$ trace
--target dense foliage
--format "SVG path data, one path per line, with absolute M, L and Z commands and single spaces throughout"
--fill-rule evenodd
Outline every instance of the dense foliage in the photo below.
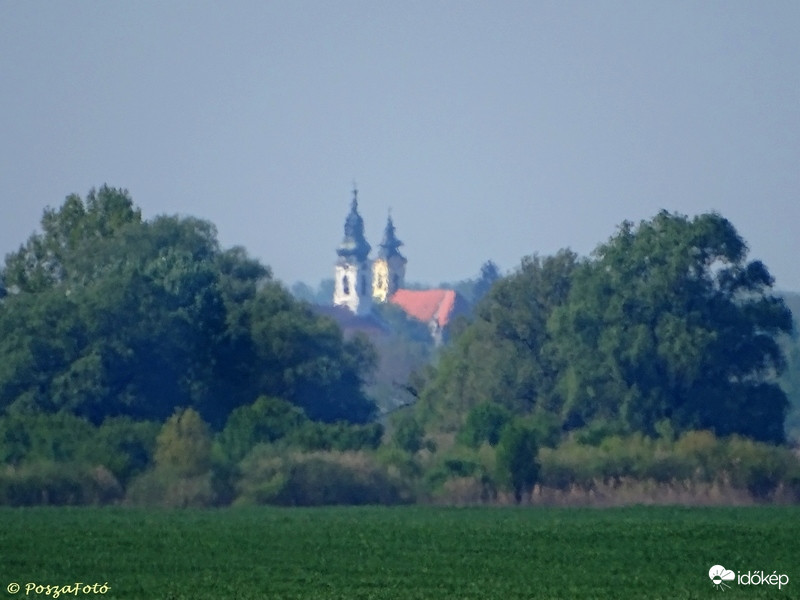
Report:
M 71 195 L 59 209 L 46 209 L 41 230 L 5 259 L 0 288 L 0 505 L 124 503 L 176 507 L 261 504 L 302 505 L 428 502 L 491 503 L 609 502 L 611 497 L 631 501 L 743 502 L 800 500 L 800 461 L 782 444 L 788 395 L 797 396 L 797 371 L 784 372 L 785 362 L 800 363 L 790 310 L 771 290 L 772 280 L 764 264 L 746 259 L 747 247 L 729 222 L 717 214 L 689 218 L 664 212 L 636 226 L 627 222 L 587 260 L 565 250 L 551 256 L 527 256 L 513 274 L 501 278 L 494 263 L 486 263 L 478 279 L 465 282 L 476 305 L 470 318 L 453 323 L 451 344 L 435 350 L 427 328 L 393 305 L 375 306 L 369 340 L 358 334 L 345 336 L 336 324 L 290 294 L 241 248 L 220 249 L 212 224 L 196 219 L 163 216 L 144 221 L 125 191 L 102 187 L 83 199 Z
M 484 300 L 476 309 L 475 319 L 442 356 L 435 375 L 424 388 L 420 410 L 424 419 L 436 422 L 446 429 L 459 428 L 472 407 L 484 402 L 493 402 L 517 414 L 545 411 L 551 407 L 558 369 L 550 347 L 551 335 L 547 328 L 548 319 L 554 308 L 565 302 L 571 286 L 572 277 L 578 258 L 571 252 L 563 251 L 552 257 L 525 257 L 518 272 L 495 283 Z
M 776 337 L 792 330 L 792 317 L 783 300 L 769 293 L 773 281 L 766 267 L 759 261 L 746 262 L 747 246 L 727 220 L 713 213 L 691 219 L 663 212 L 647 223 L 623 224 L 616 236 L 596 250 L 595 259 L 577 271 L 568 302 L 556 312 L 552 324 L 564 368 L 560 378 L 561 411 L 566 424 L 577 427 L 598 419 L 617 423 L 626 430 L 655 434 L 658 422 L 667 419 L 675 430 L 710 429 L 721 435 L 740 434 L 768 442 L 781 442 L 788 400 L 776 381 L 785 363 Z
M 528 257 L 516 273 L 497 283 L 477 311 L 477 317 L 447 352 L 426 388 L 418 415 L 445 430 L 461 429 L 471 408 L 488 400 L 519 414 L 555 418 L 564 432 L 587 427 L 604 427 L 608 432 L 656 434 L 666 424 L 677 433 L 704 428 L 722 435 L 738 434 L 769 442 L 781 442 L 788 400 L 777 379 L 786 364 L 777 338 L 792 329 L 792 315 L 782 300 L 769 292 L 773 280 L 763 263 L 746 260 L 747 247 L 727 220 L 713 213 L 691 219 L 664 212 L 637 226 L 625 222 L 615 236 L 596 250 L 592 259 L 581 261 L 566 251 L 551 257 Z
M 790 404 L 785 427 L 788 440 L 796 444 L 800 441 L 800 293 L 783 292 L 781 295 L 792 312 L 794 319 L 794 330 L 791 334 L 782 336 L 780 341 L 787 361 L 787 367 L 780 379 L 781 385 L 787 395 Z
M 238 248 L 221 250 L 212 224 L 197 219 L 162 216 L 145 222 L 125 191 L 104 187 L 83 199 L 71 195 L 58 210 L 47 209 L 42 220 L 42 232 L 32 235 L 25 245 L 7 257 L 3 277 L 8 293 L 0 307 L 0 411 L 7 414 L 67 412 L 99 424 L 110 417 L 123 416 L 163 422 L 178 407 L 194 407 L 214 428 L 222 425 L 233 408 L 253 402 L 260 393 L 281 397 L 299 406 L 314 420 L 366 422 L 374 409 L 360 387 L 375 359 L 369 346 L 359 339 L 345 341 L 334 323 L 315 315 L 270 278 L 269 270 Z

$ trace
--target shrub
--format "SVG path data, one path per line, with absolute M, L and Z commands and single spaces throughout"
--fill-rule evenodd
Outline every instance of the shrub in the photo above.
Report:
M 156 468 L 162 472 L 169 472 L 178 477 L 194 477 L 204 474 L 209 470 L 211 463 L 211 438 L 208 426 L 193 408 L 182 410 L 178 409 L 165 423 L 161 429 L 156 440 L 155 459 Z
M 155 466 L 134 479 L 127 490 L 126 503 L 136 505 L 175 507 L 181 508 L 210 506 L 216 503 L 212 472 L 211 434 L 207 425 L 195 409 L 176 410 L 176 411 L 163 425 L 157 437 L 154 458 Z
M 94 505 L 114 502 L 122 497 L 122 487 L 110 471 L 102 466 L 90 466 L 78 463 L 58 463 L 51 461 L 39 461 L 14 467 L 8 466 L 0 474 L 0 504 L 12 506 L 55 505 Z
M 160 427 L 158 423 L 151 421 L 135 421 L 127 417 L 118 417 L 105 420 L 95 433 L 96 450 L 92 457 L 94 462 L 102 464 L 108 468 L 120 482 L 124 486 L 136 475 L 144 471 L 152 461 L 157 435 Z
M 732 436 L 725 445 L 725 470 L 730 474 L 731 482 L 735 487 L 746 489 L 755 498 L 761 500 L 766 499 L 772 495 L 781 482 L 788 480 L 797 473 L 798 467 L 797 460 L 788 449 L 782 448 L 736 436 Z
M 516 502 L 520 503 L 524 494 L 529 493 L 538 479 L 540 466 L 537 458 L 538 446 L 534 432 L 516 423 L 512 423 L 503 430 L 498 443 L 496 456 L 498 481 L 508 489 L 513 492 Z
M 720 440 L 710 431 L 703 430 L 701 431 L 689 431 L 683 434 L 675 443 L 673 447 L 674 454 L 690 468 L 692 478 L 702 481 L 712 481 L 719 476 L 722 465 L 724 447 Z
M 475 449 L 460 446 L 454 446 L 449 449 L 434 456 L 434 461 L 425 472 L 424 481 L 425 488 L 430 496 L 436 496 L 441 492 L 442 488 L 449 480 L 463 478 L 490 476 L 490 470 L 486 468 L 481 456 Z
M 31 414 L 10 414 L 0 418 L 0 462 L 15 465 L 44 462 L 102 465 L 111 471 L 116 479 L 124 485 L 134 475 L 144 470 L 151 459 L 159 426 L 156 422 L 136 421 L 126 417 L 109 418 L 97 428 L 87 420 L 67 413 L 35 413 Z
M 741 437 L 719 438 L 709 431 L 689 431 L 673 442 L 667 437 L 657 440 L 638 434 L 608 437 L 596 445 L 581 444 L 577 436 L 554 449 L 543 448 L 539 454 L 542 485 L 563 490 L 576 486 L 585 489 L 592 489 L 598 486 L 613 486 L 622 481 L 652 482 L 658 484 L 690 482 L 746 491 L 750 497 L 759 500 L 775 498 L 779 490 L 781 498 L 787 499 L 797 498 L 800 491 L 800 463 L 788 448 L 775 446 Z
M 380 444 L 383 433 L 383 426 L 378 423 L 359 425 L 351 424 L 346 422 L 326 423 L 309 421 L 289 435 L 289 443 L 305 451 L 324 450 L 353 451 L 364 450 L 375 450 Z
M 361 452 L 325 452 L 297 453 L 286 456 L 276 456 L 273 449 L 266 446 L 259 446 L 241 464 L 241 477 L 237 487 L 239 492 L 236 504 L 272 504 L 290 506 L 387 504 L 405 503 L 412 499 L 408 489 L 402 480 L 392 475 L 371 456 Z
M 169 472 L 157 469 L 153 469 L 142 474 L 132 481 L 125 496 L 126 504 L 137 506 L 155 506 L 171 508 L 189 508 L 208 507 L 216 504 L 216 497 L 212 484 L 212 476 L 210 472 L 192 476 L 176 476 L 174 472 Z
M 411 454 L 414 454 L 423 448 L 423 443 L 425 432 L 421 424 L 411 415 L 405 414 L 394 421 L 394 428 L 392 434 L 392 441 L 397 447 Z
M 224 456 L 234 462 L 241 461 L 258 443 L 271 443 L 283 438 L 296 429 L 309 422 L 303 410 L 284 400 L 261 396 L 251 405 L 240 407 L 232 411 L 223 430 L 216 438 Z
M 487 475 L 482 476 L 458 477 L 446 481 L 433 497 L 436 503 L 452 505 L 465 505 L 484 504 L 494 501 L 497 497 L 497 491 L 492 478 Z
M 497 446 L 502 430 L 512 420 L 512 414 L 506 407 L 490 402 L 484 402 L 471 409 L 468 415 L 464 426 L 459 435 L 459 441 L 475 449 L 485 442 L 492 446 Z

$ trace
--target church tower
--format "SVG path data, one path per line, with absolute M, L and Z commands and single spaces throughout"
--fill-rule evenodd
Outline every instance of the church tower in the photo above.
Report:
M 390 214 L 388 218 L 377 259 L 373 262 L 373 284 L 372 295 L 375 300 L 382 303 L 387 301 L 397 290 L 403 287 L 407 259 L 399 251 L 399 247 L 404 244 L 396 237 L 394 225 Z
M 371 296 L 370 291 L 372 287 L 371 275 L 368 259 L 371 248 L 364 235 L 364 222 L 358 211 L 357 189 L 354 188 L 350 211 L 345 221 L 344 230 L 344 239 L 337 249 L 338 259 L 335 267 L 334 306 L 345 306 L 354 313 L 360 315 L 368 313 L 371 306 Z

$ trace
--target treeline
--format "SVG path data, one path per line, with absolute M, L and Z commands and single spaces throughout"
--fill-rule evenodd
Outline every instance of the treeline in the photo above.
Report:
M 477 502 L 750 501 L 800 500 L 800 464 L 785 442 L 787 350 L 793 315 L 772 289 L 772 278 L 763 263 L 747 260 L 747 246 L 729 222 L 716 213 L 690 218 L 665 212 L 639 224 L 626 223 L 587 259 L 566 250 L 551 256 L 527 256 L 516 271 L 502 279 L 489 262 L 471 285 L 475 305 L 472 317 L 457 326 L 451 343 L 436 354 L 424 344 L 425 330 L 388 306 L 376 309 L 392 335 L 374 345 L 358 335 L 346 340 L 336 325 L 293 296 L 241 248 L 221 249 L 213 225 L 197 219 L 163 216 L 144 221 L 126 191 L 103 187 L 44 212 L 42 230 L 5 258 L 0 293 L 0 505 L 114 503 L 163 506 L 294 505 L 429 502 Z M 387 375 L 393 362 L 431 355 L 431 362 L 404 382 L 385 377 L 383 394 L 400 387 L 411 405 L 382 418 L 369 394 L 380 354 Z
M 777 381 L 786 361 L 777 338 L 793 330 L 792 314 L 782 299 L 771 293 L 772 278 L 762 262 L 746 260 L 747 247 L 730 223 L 716 213 L 690 219 L 663 212 L 654 219 L 636 226 L 626 222 L 609 242 L 598 247 L 591 259 L 581 259 L 567 250 L 554 256 L 525 258 L 518 272 L 498 283 L 478 310 L 477 317 L 448 351 L 424 388 L 421 416 L 446 428 L 456 427 L 474 406 L 489 399 L 513 412 L 555 421 L 566 432 L 601 423 L 613 431 L 656 435 L 660 423 L 666 421 L 678 432 L 708 428 L 719 435 L 739 434 L 770 443 L 782 443 L 788 399 Z
M 551 256 L 527 256 L 515 272 L 496 283 L 476 308 L 474 319 L 442 354 L 437 364 L 417 377 L 418 404 L 402 416 L 398 431 L 417 431 L 418 440 L 409 449 L 426 445 L 437 452 L 414 452 L 423 472 L 438 473 L 439 492 L 447 496 L 457 487 L 471 499 L 492 499 L 504 486 L 518 498 L 541 498 L 569 488 L 587 497 L 611 485 L 683 490 L 687 481 L 757 498 L 797 497 L 798 461 L 785 445 L 785 421 L 789 404 L 779 379 L 787 364 L 783 348 L 793 332 L 792 314 L 782 299 L 771 292 L 773 279 L 761 261 L 747 261 L 747 247 L 730 222 L 716 213 L 689 218 L 663 211 L 650 221 L 622 224 L 616 234 L 586 259 L 566 250 Z M 536 445 L 517 443 L 504 449 L 503 436 L 510 430 L 527 431 Z M 709 451 L 688 452 L 693 440 L 708 440 Z M 506 464 L 498 471 L 495 462 L 502 457 Z
M 318 492 L 306 479 L 316 477 L 347 490 L 346 495 L 334 498 L 341 502 L 390 501 L 393 496 L 360 496 L 350 482 L 341 481 L 348 469 L 337 468 L 338 457 L 378 448 L 384 431 L 380 424 L 325 423 L 308 419 L 303 410 L 283 400 L 261 396 L 255 403 L 234 409 L 222 431 L 214 432 L 195 409 L 179 409 L 164 423 L 133 421 L 126 417 L 109 419 L 99 426 L 67 413 L 7 416 L 0 420 L 0 450 L 6 466 L 0 477 L 0 504 L 20 505 L 41 504 L 91 504 L 119 502 L 135 505 L 175 506 L 213 506 L 235 502 L 266 501 L 282 504 L 316 504 Z M 298 464 L 306 465 L 306 472 L 298 471 Z M 298 491 L 303 484 L 309 491 Z M 265 468 L 273 470 L 267 477 Z M 389 494 L 381 487 L 380 494 Z
M 374 349 L 361 337 L 345 340 L 335 323 L 317 315 L 272 279 L 270 271 L 240 248 L 220 249 L 213 224 L 198 219 L 163 216 L 144 221 L 126 191 L 103 186 L 83 199 L 73 194 L 57 209 L 45 209 L 40 230 L 6 258 L 0 285 L 0 453 L 5 502 L 33 502 L 24 488 L 40 489 L 36 501 L 97 500 L 118 495 L 139 475 L 158 462 L 157 434 L 175 414 L 194 414 L 210 432 L 222 432 L 237 409 L 251 406 L 261 396 L 280 398 L 321 428 L 303 427 L 299 440 L 308 447 L 325 446 L 337 423 L 369 424 L 375 416 L 375 405 L 363 392 L 363 382 L 377 362 Z M 48 482 L 62 481 L 65 492 L 50 490 Z M 377 425 L 369 425 L 373 439 Z

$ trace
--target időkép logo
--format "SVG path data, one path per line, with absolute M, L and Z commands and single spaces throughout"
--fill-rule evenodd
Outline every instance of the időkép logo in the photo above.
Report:
M 762 571 L 748 571 L 745 573 L 738 571 L 735 573 L 719 564 L 711 567 L 708 574 L 713 586 L 717 589 L 724 591 L 732 586 L 727 582 L 733 582 L 740 586 L 761 585 L 773 585 L 780 589 L 789 582 L 789 578 L 787 574 L 778 574 L 775 570 L 771 573 Z

